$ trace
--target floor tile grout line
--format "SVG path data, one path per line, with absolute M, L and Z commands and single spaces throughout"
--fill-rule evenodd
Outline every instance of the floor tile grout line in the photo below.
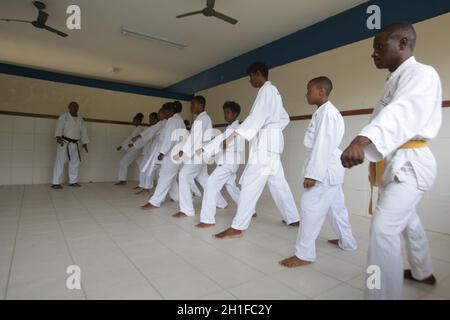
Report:
M 3 296 L 3 300 L 6 300 L 8 295 L 8 291 L 12 272 L 12 268 L 14 260 L 15 254 L 16 245 L 19 231 L 22 213 L 23 203 L 25 192 L 25 186 L 23 186 L 23 189 L 22 194 L 20 207 L 19 214 L 17 221 L 16 233 L 14 239 L 13 248 L 11 256 L 9 269 L 8 274 L 7 284 L 6 284 Z
M 235 296 L 230 292 L 214 279 L 204 273 L 197 267 L 187 260 L 186 259 L 171 248 L 166 245 L 159 239 L 153 236 L 152 236 L 156 241 L 173 253 L 179 257 L 189 265 L 204 276 L 213 282 L 217 285 L 222 289 L 237 299 L 239 299 Z M 137 226 L 145 232 L 147 233 L 148 231 L 147 229 L 143 228 L 138 224 L 127 216 L 119 209 L 120 214 L 123 216 L 132 223 Z M 108 205 L 110 205 L 108 201 Z
M 54 203 L 52 195 L 49 188 L 47 188 L 47 191 L 49 195 L 50 199 L 51 202 L 54 209 L 54 213 L 60 229 L 60 231 L 64 239 L 65 244 L 67 249 L 67 251 L 71 260 L 74 265 L 77 265 L 73 255 L 63 228 L 59 217 L 58 212 Z M 84 287 L 82 280 L 81 283 L 81 289 L 84 297 L 87 301 L 87 294 Z
M 114 244 L 126 258 L 136 270 L 146 281 L 150 286 L 152 288 L 159 294 L 162 299 L 164 299 L 164 297 L 162 293 L 152 284 L 150 280 L 135 263 L 131 259 L 111 236 L 109 232 L 105 230 L 105 229 L 94 216 L 91 212 L 89 208 L 84 205 L 82 201 L 80 201 L 74 193 L 74 197 L 78 199 L 78 200 L 87 211 L 88 212 L 90 216 L 100 228 L 104 231 L 107 236 Z
M 269 277 L 272 281 L 278 282 L 278 280 L 273 278 L 271 275 L 261 270 L 257 269 L 253 266 L 248 264 L 244 261 L 239 258 L 234 256 L 223 250 L 200 238 L 196 238 L 201 241 L 211 246 L 237 261 L 243 264 L 257 272 L 263 274 L 264 277 Z M 186 262 L 206 277 L 207 277 L 216 283 L 216 281 L 206 274 L 201 270 L 175 251 L 169 247 L 166 247 L 170 250 L 178 256 L 179 256 Z M 240 299 L 233 294 L 229 289 L 243 285 L 254 280 L 251 280 L 245 281 L 234 286 L 229 288 L 226 288 L 221 285 L 217 283 L 221 288 L 230 294 L 234 297 Z M 177 224 L 173 223 L 171 225 L 177 226 L 179 228 L 183 231 L 189 234 L 189 233 Z M 148 232 L 149 231 L 139 225 L 144 231 Z M 294 290 L 296 292 L 304 295 L 304 293 Z M 268 249 L 264 247 L 258 246 L 265 249 Z M 123 215 L 123 213 L 119 208 L 119 210 Z M 161 243 L 159 239 L 156 240 Z M 137 224 L 134 221 L 132 222 Z M 273 252 L 275 251 L 269 250 Z M 252 244 L 254 243 L 249 242 Z M 162 243 L 164 245 L 165 247 L 164 243 Z
M 337 280 L 341 282 L 339 285 L 343 283 L 345 283 L 357 289 L 362 290 L 358 288 L 356 288 L 348 283 L 349 280 L 356 278 L 354 277 L 348 280 L 344 281 L 343 281 L 336 279 Z M 177 224 L 172 223 L 171 225 L 175 225 L 179 228 L 181 228 L 185 233 L 190 234 L 189 232 L 179 225 Z M 125 216 L 126 219 L 133 221 L 136 225 L 136 222 L 131 219 L 120 210 L 119 210 L 121 214 Z M 201 241 L 204 242 L 209 245 L 213 245 L 211 243 L 204 240 L 200 238 Z M 236 259 L 237 260 L 239 260 L 239 258 L 232 256 L 226 252 L 223 252 L 226 254 Z M 259 272 L 266 275 L 270 276 L 270 274 L 266 274 L 265 272 L 261 272 L 260 270 L 256 270 Z M 436 259 L 446 263 L 447 261 L 440 259 Z M 174 252 L 177 256 L 181 256 L 184 259 L 182 256 L 176 252 Z M 142 228 L 144 231 L 148 232 L 148 230 L 144 228 Z M 260 246 L 263 248 L 267 250 L 273 250 Z M 347 263 L 352 264 L 352 263 L 346 261 L 340 260 Z M 219 248 L 215 248 L 221 251 L 224 251 Z M 315 271 L 322 273 L 320 271 L 315 269 Z M 157 239 L 159 243 L 160 242 L 162 241 Z M 254 267 L 250 266 L 248 266 L 252 268 Z M 204 273 L 200 271 L 203 275 Z M 332 254 L 328 254 L 326 255 L 330 255 Z M 361 266 L 355 265 L 359 267 Z M 324 274 L 327 276 L 329 275 Z

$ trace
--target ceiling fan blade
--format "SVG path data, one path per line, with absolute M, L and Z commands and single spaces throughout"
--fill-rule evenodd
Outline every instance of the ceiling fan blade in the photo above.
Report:
M 213 16 L 229 23 L 234 25 L 235 24 L 239 21 L 235 19 L 219 12 L 215 11 L 214 10 Z
M 0 19 L 0 21 L 11 22 L 15 22 L 28 23 L 32 23 L 32 21 L 29 21 L 17 19 Z
M 202 10 L 198 11 L 196 11 L 188 13 L 182 14 L 175 17 L 177 18 L 181 18 L 189 16 L 198 14 L 202 13 Z
M 59 36 L 63 37 L 67 37 L 69 35 L 61 31 L 55 29 L 46 25 L 42 28 L 44 29 L 59 35 Z
M 215 5 L 215 0 L 207 0 L 207 7 L 213 9 Z

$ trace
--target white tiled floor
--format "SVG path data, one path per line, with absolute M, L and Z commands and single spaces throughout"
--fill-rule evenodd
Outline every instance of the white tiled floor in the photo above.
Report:
M 352 214 L 351 221 L 360 246 L 356 252 L 343 252 L 325 241 L 333 235 L 329 226 L 325 225 L 317 242 L 318 261 L 310 266 L 294 269 L 286 269 L 278 265 L 279 260 L 291 255 L 298 228 L 284 226 L 269 195 L 264 195 L 258 204 L 258 218 L 254 219 L 250 228 L 241 239 L 219 241 L 212 238 L 212 234 L 228 227 L 235 210 L 234 204 L 227 209 L 218 211 L 218 225 L 212 229 L 198 230 L 194 227 L 199 218 L 174 219 L 169 216 L 177 210 L 177 203 L 169 202 L 149 215 L 138 208 L 147 198 L 134 195 L 131 186 L 117 187 L 109 183 L 91 183 L 75 189 L 67 187 L 62 190 L 53 190 L 44 185 L 0 187 L 0 294 L 3 299 L 296 299 L 363 299 L 365 258 L 367 253 L 369 219 Z M 450 299 L 450 236 L 428 232 L 438 284 L 435 288 L 405 281 L 404 299 Z M 68 265 L 78 265 L 81 269 L 82 290 L 67 290 L 66 285 Z M 196 199 L 196 209 L 201 202 Z

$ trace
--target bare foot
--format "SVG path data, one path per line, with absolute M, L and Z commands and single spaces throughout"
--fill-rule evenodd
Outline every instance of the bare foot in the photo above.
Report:
M 131 189 L 135 190 L 141 190 L 142 188 L 138 186 L 137 186 Z
M 252 216 L 253 218 L 257 217 L 257 213 L 255 212 Z
M 279 264 L 283 266 L 288 268 L 292 268 L 311 264 L 311 262 L 302 260 L 295 256 L 292 256 L 292 257 L 285 259 L 279 262 Z
M 141 195 L 139 194 L 145 195 L 149 194 L 149 190 L 147 189 L 142 189 L 134 194 L 139 195 Z
M 427 284 L 430 285 L 435 285 L 436 283 L 436 279 L 433 274 L 427 278 L 420 280 L 414 278 L 410 269 L 406 269 L 405 271 L 404 269 L 404 278 L 407 279 L 421 283 Z
M 333 244 L 339 247 L 339 239 L 332 239 L 327 241 L 329 242 L 327 243 Z
M 140 207 L 142 210 L 150 210 L 156 208 L 158 208 L 154 206 L 150 203 L 148 203 Z
M 242 233 L 244 233 L 240 230 L 237 230 L 232 228 L 228 228 L 228 229 L 220 233 L 214 235 L 215 238 L 220 239 L 227 239 L 238 238 L 242 237 Z
M 62 185 L 58 184 L 60 185 L 55 185 L 55 184 L 51 186 L 51 188 L 56 189 L 63 189 Z
M 188 217 L 188 215 L 182 212 L 178 212 L 174 214 L 173 213 L 172 217 L 177 218 L 183 218 Z
M 290 226 L 299 227 L 300 222 L 298 221 L 290 224 L 288 225 Z M 281 221 L 285 224 L 286 224 L 288 223 L 284 220 Z
M 215 226 L 215 224 L 200 223 L 195 226 L 198 228 L 209 228 Z
M 120 185 L 126 185 L 126 181 L 117 181 L 119 182 L 115 183 L 115 185 L 119 186 Z
M 71 183 L 73 184 L 69 184 L 69 186 L 74 187 L 81 187 L 81 185 L 77 183 Z

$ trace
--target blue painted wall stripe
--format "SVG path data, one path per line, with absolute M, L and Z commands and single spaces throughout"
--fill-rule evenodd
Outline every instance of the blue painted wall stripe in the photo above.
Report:
M 192 95 L 188 94 L 170 92 L 163 90 L 114 82 L 69 75 L 24 67 L 1 63 L 0 64 L 0 73 L 37 79 L 83 86 L 122 92 L 148 96 L 189 101 L 192 99 Z
M 171 92 L 186 93 L 193 93 L 241 78 L 246 76 L 246 68 L 253 62 L 259 60 L 265 61 L 271 69 L 275 67 L 312 56 L 316 54 L 330 50 L 365 39 L 372 37 L 376 31 L 367 29 L 366 22 L 369 16 L 366 12 L 369 5 L 378 5 L 381 9 L 382 26 L 398 21 L 408 21 L 415 23 L 450 12 L 450 0 L 379 0 L 377 1 L 369 1 L 318 23 L 244 54 L 184 80 L 165 89 Z

